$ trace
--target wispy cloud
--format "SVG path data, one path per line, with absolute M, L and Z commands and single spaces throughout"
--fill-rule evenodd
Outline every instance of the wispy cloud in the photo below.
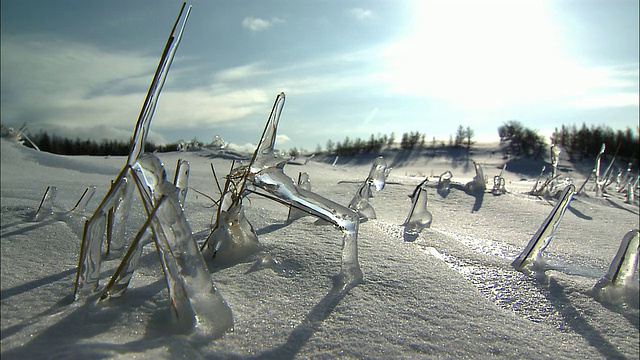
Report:
M 353 8 L 349 10 L 349 13 L 357 19 L 361 21 L 362 21 L 374 18 L 374 14 L 372 10 L 361 8 Z
M 277 24 L 285 22 L 282 19 L 275 17 L 269 19 L 265 19 L 252 17 L 245 17 L 242 22 L 243 27 L 252 31 L 257 32 L 266 30 Z

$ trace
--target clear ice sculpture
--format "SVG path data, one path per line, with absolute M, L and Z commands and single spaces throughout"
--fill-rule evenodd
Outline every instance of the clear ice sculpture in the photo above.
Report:
M 169 293 L 173 318 L 180 332 L 193 333 L 204 338 L 218 338 L 233 326 L 233 318 L 231 310 L 214 285 L 203 257 L 199 250 L 180 203 L 181 189 L 166 180 L 166 173 L 161 162 L 154 154 L 144 153 L 131 168 L 146 210 L 149 215 L 145 223 L 125 254 L 122 261 L 103 291 L 100 300 L 120 296 L 128 286 L 142 251 L 141 241 L 147 228 L 151 228 L 154 240 L 165 276 Z
M 410 197 L 412 202 L 412 206 L 406 219 L 402 225 L 404 228 L 404 241 L 414 241 L 425 228 L 430 228 L 432 221 L 432 214 L 427 209 L 427 185 L 428 179 L 426 179 L 418 185 Z
M 552 192 L 554 191 L 556 183 L 556 180 L 558 176 L 557 173 L 557 169 L 559 162 L 561 153 L 561 149 L 557 144 L 553 144 L 555 145 L 552 145 L 550 150 L 552 167 L 551 178 L 552 179 L 549 184 L 549 191 Z
M 126 290 L 142 252 L 143 240 L 148 236 L 150 227 L 165 276 L 173 315 L 180 331 L 194 334 L 205 338 L 218 337 L 234 326 L 231 310 L 215 287 L 182 209 L 188 176 L 188 163 L 179 161 L 176 172 L 175 185 L 167 181 L 163 165 L 155 155 L 144 152 L 144 147 L 157 101 L 184 30 L 191 8 L 184 3 L 173 27 L 154 76 L 135 128 L 132 145 L 126 164 L 89 220 L 85 222 L 73 292 L 73 300 L 93 294 L 99 287 L 102 245 L 105 235 L 111 234 L 115 219 L 124 224 L 129 211 L 122 211 L 122 205 L 130 206 L 130 198 L 135 186 L 138 190 L 147 215 L 147 219 L 126 251 L 120 264 L 103 290 L 98 301 L 119 296 Z M 125 232 L 112 238 L 123 243 Z
M 276 134 L 280 116 L 285 102 L 285 93 L 280 93 L 276 98 L 272 109 L 257 147 L 248 165 L 237 170 L 234 177 L 239 179 L 237 188 L 242 196 L 254 193 L 295 208 L 301 210 L 333 224 L 343 232 L 341 269 L 336 279 L 336 285 L 342 290 L 346 291 L 355 286 L 362 280 L 363 276 L 358 262 L 357 239 L 359 224 L 359 216 L 355 211 L 303 188 L 296 186 L 293 180 L 284 173 L 284 167 L 288 159 L 283 159 L 275 150 Z
M 596 283 L 594 290 L 599 291 L 609 286 L 622 286 L 629 287 L 633 285 L 633 278 L 638 265 L 638 259 L 640 254 L 639 239 L 639 230 L 635 229 L 626 233 L 623 237 L 617 253 L 612 261 L 608 270 L 604 277 Z
M 386 179 L 393 168 L 388 167 L 386 162 L 382 156 L 378 156 L 375 160 L 365 181 L 360 186 L 348 206 L 349 208 L 354 210 L 358 213 L 361 222 L 370 219 L 376 219 L 376 213 L 372 206 L 370 205 L 369 200 L 372 196 L 371 191 L 372 186 L 377 191 L 381 191 L 384 187 L 386 183 Z
M 499 174 L 493 177 L 493 187 L 491 191 L 493 195 L 501 195 L 505 193 L 506 192 L 505 185 L 505 180 L 502 176 L 503 173 L 507 166 L 506 162 L 502 168 Z
M 543 251 L 547 248 L 553 237 L 555 231 L 559 225 L 575 193 L 575 186 L 570 183 L 564 190 L 559 200 L 522 252 L 516 258 L 510 265 L 517 270 L 527 273 L 531 270 L 536 271 L 543 271 L 546 264 L 542 256 Z
M 131 149 L 126 163 L 107 193 L 91 217 L 86 223 L 79 253 L 78 269 L 73 291 L 73 299 L 77 299 L 84 291 L 91 293 L 97 289 L 101 262 L 101 250 L 103 239 L 107 234 L 108 250 L 116 252 L 122 251 L 124 244 L 124 233 L 113 234 L 113 230 L 123 231 L 128 216 L 133 190 L 131 168 L 142 154 L 156 106 L 167 75 L 181 39 L 191 9 L 190 5 L 186 11 L 184 3 L 173 26 L 144 102 L 135 127 Z M 115 221 L 121 225 L 114 228 Z M 182 18 L 182 26 L 178 27 Z
M 55 200 L 57 196 L 57 187 L 53 186 L 47 186 L 37 210 L 31 220 L 34 222 L 40 222 L 52 216 L 57 220 L 67 221 L 75 216 L 82 216 L 88 203 L 96 191 L 96 186 L 93 185 L 86 188 L 83 193 L 72 208 L 68 211 L 56 214 L 54 211 Z
M 454 177 L 450 171 L 447 171 L 440 175 L 438 183 L 436 188 L 437 192 L 440 196 L 445 197 L 449 194 L 450 190 L 451 179 Z
M 482 193 L 486 190 L 486 182 L 483 171 L 482 166 L 474 161 L 473 164 L 474 164 L 475 174 L 474 178 L 464 186 L 465 191 L 471 194 Z

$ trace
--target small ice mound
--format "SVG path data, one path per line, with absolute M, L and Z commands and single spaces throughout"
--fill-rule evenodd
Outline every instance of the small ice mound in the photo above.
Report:
M 217 264 L 227 265 L 234 264 L 247 259 L 261 251 L 263 248 L 259 242 L 255 231 L 245 215 L 241 201 L 232 205 L 228 210 L 220 212 L 220 219 L 218 223 L 218 227 L 212 232 L 206 242 L 207 245 L 203 254 L 207 258 L 214 258 Z
M 274 259 L 269 252 L 265 252 L 259 256 L 255 263 L 251 267 L 251 268 L 244 273 L 247 274 L 259 271 L 266 269 L 270 269 L 278 275 L 284 277 L 289 278 L 293 277 L 305 267 L 298 262 L 292 259 L 286 259 L 281 261 Z

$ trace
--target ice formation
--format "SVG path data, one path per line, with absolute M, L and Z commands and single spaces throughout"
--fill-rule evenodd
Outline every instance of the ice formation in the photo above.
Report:
M 476 174 L 472 180 L 465 185 L 465 191 L 471 194 L 483 193 L 486 189 L 486 182 L 483 171 L 482 166 L 474 161 L 473 162 Z
M 311 191 L 311 182 L 308 173 L 304 172 L 300 172 L 298 178 L 297 186 L 308 191 Z M 295 220 L 303 217 L 309 215 L 309 214 L 305 212 L 294 207 L 290 206 L 287 218 L 287 224 Z
M 386 179 L 388 176 L 391 170 L 382 156 L 380 156 L 375 159 L 373 163 L 366 181 L 368 183 L 374 187 L 376 191 L 380 191 L 384 188 Z
M 437 192 L 440 196 L 445 197 L 449 194 L 450 190 L 450 188 L 451 180 L 453 176 L 451 172 L 450 171 L 446 171 L 446 172 L 440 175 L 439 180 L 437 186 Z
M 57 187 L 53 186 L 48 186 L 45 192 L 38 208 L 32 220 L 32 221 L 36 222 L 41 221 L 45 218 L 53 214 L 53 207 L 57 193 Z
M 135 128 L 132 146 L 127 162 L 92 216 L 85 224 L 73 294 L 74 300 L 91 294 L 99 288 L 102 244 L 106 233 L 109 248 L 124 246 L 124 227 L 131 204 L 130 200 L 135 186 L 138 190 L 147 215 L 147 219 L 129 246 L 120 264 L 103 290 L 100 300 L 121 296 L 128 286 L 141 255 L 145 239 L 151 236 L 155 244 L 166 279 L 173 316 L 180 332 L 193 333 L 206 339 L 220 336 L 234 326 L 231 310 L 215 287 L 182 209 L 187 191 L 189 164 L 185 161 L 178 161 L 174 185 L 166 180 L 166 173 L 160 160 L 153 154 L 145 153 L 144 147 L 157 101 L 184 30 L 191 8 L 183 4 L 172 30 L 150 87 Z M 113 234 L 113 229 L 122 229 L 121 233 Z
M 503 173 L 506 168 L 507 164 L 505 163 L 502 168 L 500 173 L 498 175 L 494 176 L 493 183 L 492 194 L 495 195 L 501 195 L 505 193 L 506 192 L 505 185 L 505 180 L 502 176 Z
M 536 271 L 543 271 L 546 263 L 542 257 L 542 253 L 550 243 L 554 233 L 561 221 L 575 193 L 575 185 L 568 185 L 564 190 L 558 202 L 533 236 L 525 248 L 516 258 L 511 265 L 517 270 L 522 271 L 527 273 L 531 270 Z
M 218 337 L 234 326 L 230 308 L 216 289 L 180 204 L 180 189 L 166 180 L 166 174 L 161 162 L 155 155 L 144 153 L 132 167 L 146 210 L 150 215 L 129 248 L 120 265 L 103 291 L 101 299 L 118 296 L 127 288 L 141 251 L 141 235 L 147 226 L 151 227 L 155 243 L 165 275 L 175 321 L 180 332 L 194 333 L 205 338 Z
M 371 189 L 372 185 L 369 181 L 364 181 L 359 187 L 356 193 L 352 199 L 348 207 L 358 213 L 361 222 L 371 219 L 376 219 L 376 215 L 375 211 L 369 202 L 369 200 L 371 197 Z
M 638 265 L 638 258 L 640 253 L 639 240 L 639 230 L 635 229 L 626 233 L 623 238 L 619 247 L 618 251 L 613 259 L 607 272 L 603 278 L 599 280 L 595 286 L 595 290 L 600 290 L 610 285 L 633 286 L 633 278 Z
M 606 149 L 606 145 L 603 143 L 600 151 L 596 158 L 594 167 L 591 173 L 587 177 L 583 183 L 578 189 L 576 194 L 580 194 L 586 185 L 592 177 L 595 177 L 596 189 L 596 196 L 602 196 L 602 187 L 604 186 L 604 182 L 601 179 L 600 169 L 601 165 L 601 159 Z
M 338 227 L 343 233 L 341 270 L 336 279 L 336 285 L 343 290 L 347 290 L 361 282 L 363 276 L 358 262 L 357 239 L 359 224 L 359 218 L 356 212 L 348 208 L 301 187 L 296 186 L 293 180 L 284 173 L 284 167 L 288 159 L 284 158 L 275 151 L 276 136 L 279 120 L 285 101 L 285 93 L 280 93 L 276 98 L 272 109 L 257 147 L 248 165 L 236 171 L 236 176 L 240 180 L 237 188 L 244 197 L 251 192 L 271 199 L 303 211 L 327 221 Z
M 412 206 L 406 219 L 402 225 L 404 228 L 404 241 L 413 241 L 417 238 L 421 231 L 431 226 L 432 219 L 432 215 L 427 209 L 427 189 L 426 185 L 429 179 L 426 179 L 416 187 L 412 195 L 410 195 L 412 203 Z

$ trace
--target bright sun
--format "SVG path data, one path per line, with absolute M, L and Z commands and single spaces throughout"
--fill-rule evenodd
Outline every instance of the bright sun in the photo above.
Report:
M 394 92 L 443 99 L 465 108 L 485 108 L 541 101 L 575 98 L 585 95 L 586 91 L 607 82 L 609 76 L 606 69 L 586 68 L 570 58 L 563 49 L 560 28 L 550 12 L 550 3 L 541 1 L 513 1 L 436 0 L 432 1 L 417 1 L 413 4 L 411 33 L 403 40 L 392 45 L 385 52 L 388 70 L 384 75 Z

